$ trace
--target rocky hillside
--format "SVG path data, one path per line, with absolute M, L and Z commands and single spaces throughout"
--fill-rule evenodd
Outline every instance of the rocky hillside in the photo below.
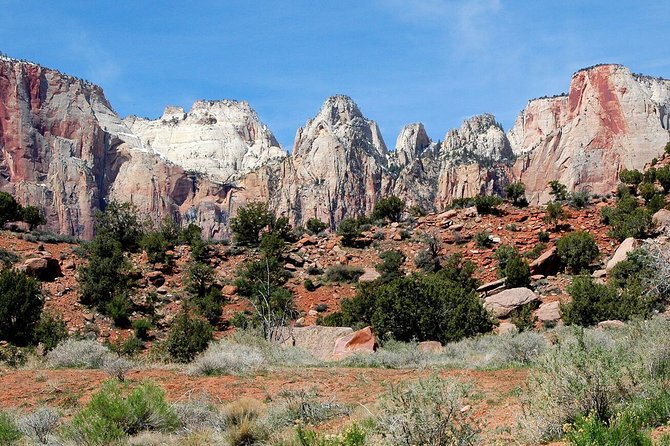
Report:
M 393 193 L 429 211 L 441 211 L 454 199 L 482 194 L 501 194 L 505 184 L 518 179 L 525 183 L 531 203 L 547 201 L 547 182 L 556 178 L 571 190 L 586 189 L 593 193 L 609 193 L 617 183 L 617 173 L 624 168 L 639 168 L 661 153 L 670 136 L 670 81 L 639 76 L 618 65 L 602 65 L 583 70 L 573 76 L 569 95 L 531 100 L 507 135 L 490 113 L 468 119 L 459 128 L 448 131 L 441 143 L 433 141 L 419 122 L 405 127 L 397 139 L 395 151 L 389 152 L 376 123 L 365 117 L 350 97 L 336 95 L 326 100 L 317 115 L 298 130 L 292 153 L 287 157 L 268 128 L 262 124 L 248 103 L 233 101 L 197 101 L 189 111 L 169 106 L 156 121 L 131 116 L 121 121 L 98 86 L 31 63 L 4 58 L 0 59 L 0 188 L 15 195 L 21 203 L 38 205 L 46 215 L 49 231 L 90 238 L 94 213 L 111 200 L 131 201 L 154 220 L 172 214 L 178 221 L 198 223 L 206 237 L 229 237 L 229 220 L 239 206 L 253 200 L 267 200 L 276 213 L 287 215 L 296 226 L 315 216 L 335 227 L 343 217 L 369 214 L 378 198 Z

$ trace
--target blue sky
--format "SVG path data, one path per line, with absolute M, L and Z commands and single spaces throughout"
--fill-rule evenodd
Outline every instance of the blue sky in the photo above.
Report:
M 350 94 L 366 116 L 379 122 L 387 144 L 391 149 L 403 124 L 422 121 L 433 139 L 439 139 L 469 116 L 490 111 L 508 129 L 529 98 L 567 91 L 572 72 L 597 63 L 623 63 L 636 72 L 670 78 L 670 47 L 667 40 L 670 27 L 670 1 L 490 0 L 348 0 L 243 1 L 73 0 L 64 1 L 0 0 L 0 51 L 100 83 L 117 112 L 157 118 L 168 103 L 188 107 L 197 99 L 246 99 L 287 149 L 292 147 L 296 129 L 314 115 L 328 95 Z

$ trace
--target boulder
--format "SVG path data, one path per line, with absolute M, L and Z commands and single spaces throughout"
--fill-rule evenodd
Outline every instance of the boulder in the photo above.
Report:
M 652 218 L 652 221 L 658 231 L 665 233 L 670 233 L 670 210 L 665 209 L 661 209 L 654 214 Z
M 501 322 L 497 328 L 496 328 L 495 332 L 500 335 L 509 334 L 513 334 L 518 332 L 518 328 L 513 323 L 509 322 Z
M 495 317 L 500 318 L 507 316 L 516 308 L 537 300 L 538 297 L 532 290 L 522 287 L 501 291 L 500 293 L 487 297 L 484 304 L 485 308 L 491 312 Z
M 444 349 L 441 343 L 437 341 L 423 341 L 418 344 L 417 348 L 420 352 L 427 353 L 441 353 Z
M 619 320 L 608 320 L 606 321 L 602 321 L 597 324 L 597 328 L 602 329 L 619 329 L 625 327 L 625 323 Z
M 146 277 L 149 282 L 158 287 L 159 286 L 163 285 L 165 283 L 165 279 L 163 274 L 161 271 L 155 270 L 157 271 L 152 271 L 146 274 Z
M 503 278 L 484 284 L 477 288 L 477 292 L 483 293 L 497 289 L 503 286 L 504 286 L 506 280 L 507 279 Z
M 323 360 L 328 360 L 332 359 L 334 349 L 337 340 L 350 335 L 354 333 L 353 329 L 346 327 L 337 327 L 317 326 L 313 326 L 286 328 L 284 332 L 280 334 L 279 338 L 283 346 L 292 346 L 300 348 Z
M 537 319 L 541 322 L 553 322 L 558 320 L 561 318 L 560 307 L 560 302 L 556 301 L 550 302 L 542 303 L 539 307 L 536 313 Z
M 560 264 L 556 251 L 556 247 L 552 247 L 543 253 L 529 265 L 532 273 L 537 274 L 551 275 L 559 270 Z
M 226 296 L 231 296 L 236 294 L 237 292 L 237 287 L 234 285 L 224 285 L 222 289 L 222 294 Z
M 359 282 L 371 282 L 375 280 L 380 277 L 380 273 L 375 270 L 377 269 L 367 267 L 365 268 L 364 269 L 364 274 L 359 277 Z
M 29 258 L 24 262 L 23 269 L 28 275 L 35 277 L 41 280 L 51 281 L 58 277 L 62 276 L 60 265 L 58 261 L 49 255 L 44 255 L 39 257 Z
M 629 237 L 624 240 L 619 246 L 612 257 L 607 263 L 606 268 L 607 273 L 618 264 L 622 261 L 626 260 L 628 254 L 632 251 L 637 247 L 639 243 L 635 238 Z
M 339 338 L 335 341 L 335 345 L 332 354 L 333 359 L 342 359 L 352 354 L 356 353 L 358 354 L 373 353 L 377 347 L 376 339 L 370 327 L 365 327 L 365 328 Z

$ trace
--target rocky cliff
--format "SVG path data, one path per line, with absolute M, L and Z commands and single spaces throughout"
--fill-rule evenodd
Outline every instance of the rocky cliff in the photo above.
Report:
M 616 187 L 618 174 L 622 168 L 640 169 L 653 158 L 659 156 L 670 137 L 670 81 L 635 75 L 627 68 L 619 65 L 602 65 L 578 71 L 573 75 L 568 95 L 531 100 L 518 117 L 508 136 L 514 153 L 519 157 L 514 170 L 515 176 L 525 183 L 531 202 L 543 202 L 548 199 L 547 182 L 558 179 L 570 189 L 585 189 L 598 194 L 608 193 Z
M 188 112 L 176 107 L 168 107 L 161 118 L 153 121 L 135 117 L 119 119 L 100 88 L 85 81 L 30 63 L 0 57 L 0 189 L 13 193 L 21 203 L 35 204 L 44 210 L 50 231 L 87 237 L 93 235 L 93 215 L 111 200 L 131 201 L 155 221 L 168 214 L 202 226 L 205 237 L 227 237 L 229 220 L 239 206 L 253 200 L 267 200 L 275 211 L 299 226 L 314 216 L 335 226 L 345 217 L 370 213 L 379 197 L 393 193 L 428 210 L 441 210 L 454 199 L 485 193 L 501 193 L 505 184 L 517 178 L 525 183 L 532 203 L 547 200 L 547 182 L 555 178 L 573 189 L 587 188 L 594 193 L 606 193 L 616 186 L 619 169 L 639 168 L 661 153 L 670 136 L 670 81 L 636 75 L 619 65 L 604 65 L 582 70 L 574 74 L 568 95 L 531 100 L 507 135 L 492 115 L 486 114 L 467 119 L 460 128 L 448 131 L 441 143 L 432 141 L 421 123 L 405 126 L 397 139 L 394 152 L 389 153 L 376 123 L 365 117 L 349 96 L 334 96 L 325 101 L 319 112 L 297 132 L 292 153 L 288 157 L 248 104 L 235 101 L 197 101 Z
M 103 209 L 110 200 L 132 201 L 145 213 L 156 218 L 168 214 L 201 222 L 209 235 L 216 235 L 227 221 L 224 202 L 228 189 L 189 175 L 181 167 L 165 161 L 156 155 L 143 149 L 139 139 L 120 120 L 106 99 L 101 88 L 84 81 L 38 65 L 3 57 L 0 61 L 0 188 L 15 195 L 20 203 L 38 205 L 48 220 L 47 228 L 58 233 L 90 237 L 93 233 L 93 217 L 96 210 Z
M 264 165 L 284 158 L 286 154 L 268 128 L 260 120 L 248 103 L 229 100 L 221 101 L 196 101 L 187 113 L 180 107 L 167 107 L 161 117 L 155 121 L 133 116 L 128 117 L 123 121 L 141 141 L 143 147 L 150 149 L 188 170 L 206 174 L 215 180 L 224 182 L 234 180 Z

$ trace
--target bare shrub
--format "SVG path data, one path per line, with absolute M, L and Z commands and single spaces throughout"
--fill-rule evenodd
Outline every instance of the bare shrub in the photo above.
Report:
M 212 344 L 194 361 L 189 370 L 189 374 L 196 375 L 242 374 L 260 369 L 264 365 L 265 359 L 260 349 L 250 346 L 243 345 L 231 342 L 227 340 L 222 340 Z
M 20 432 L 34 441 L 39 444 L 48 444 L 53 435 L 60 420 L 60 414 L 52 408 L 41 408 L 30 414 L 20 417 L 17 421 L 17 426 Z
M 473 422 L 467 411 L 463 411 L 462 401 L 467 395 L 467 388 L 461 384 L 434 377 L 410 383 L 403 383 L 394 388 L 382 402 L 377 420 L 377 428 L 390 446 L 429 444 L 437 446 L 463 446 L 480 444 L 479 437 L 480 428 Z
M 280 392 L 278 396 L 284 400 L 281 403 L 270 408 L 267 418 L 267 423 L 274 428 L 278 428 L 292 425 L 297 423 L 309 425 L 318 425 L 331 419 L 350 414 L 350 409 L 332 399 L 324 400 L 319 400 L 314 392 L 303 389 L 300 390 L 290 391 L 287 390 Z
M 131 370 L 134 365 L 133 362 L 121 357 L 115 358 L 109 358 L 105 360 L 103 367 L 110 377 L 118 380 L 121 382 L 125 381 L 125 375 Z
M 47 355 L 47 363 L 49 367 L 58 368 L 73 368 L 96 369 L 102 368 L 106 361 L 114 357 L 107 348 L 96 342 L 91 340 L 82 340 L 68 339 L 62 342 Z

